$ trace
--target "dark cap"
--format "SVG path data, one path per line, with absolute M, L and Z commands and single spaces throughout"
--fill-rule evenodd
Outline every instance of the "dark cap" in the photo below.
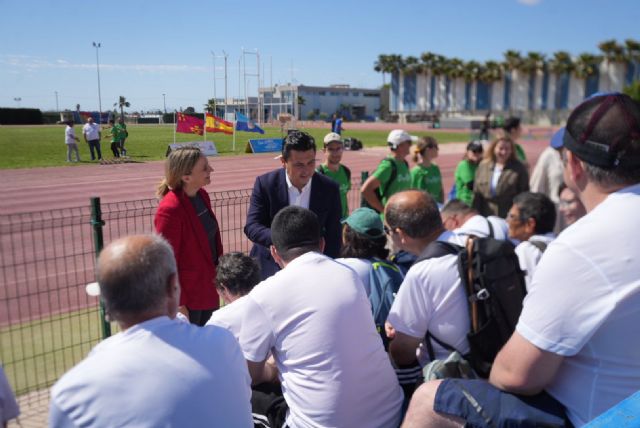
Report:
M 587 163 L 605 169 L 613 169 L 619 166 L 626 169 L 640 167 L 640 104 L 626 95 L 619 93 L 610 93 L 590 97 L 575 108 L 568 119 L 562 146 L 574 153 L 578 158 Z

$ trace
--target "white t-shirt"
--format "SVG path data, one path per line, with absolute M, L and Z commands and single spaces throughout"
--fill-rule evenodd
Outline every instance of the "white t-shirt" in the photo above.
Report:
M 410 268 L 401 286 L 388 315 L 388 320 L 397 331 L 412 337 L 423 339 L 428 331 L 441 341 L 450 345 L 462 353 L 469 352 L 469 345 L 466 336 L 470 327 L 467 298 L 466 293 L 462 286 L 458 270 L 458 260 L 456 255 L 447 255 L 442 257 L 421 261 Z M 435 357 L 439 359 L 446 358 L 451 352 L 432 341 Z M 422 366 L 429 362 L 429 356 L 424 347 L 420 346 L 417 357 Z M 446 232 L 439 236 L 438 241 L 451 241 L 452 232 Z
M 248 296 L 240 341 L 246 359 L 255 362 L 264 361 L 272 349 L 278 369 L 284 396 L 289 408 L 287 424 L 294 427 L 384 427 L 399 426 L 403 394 L 374 323 L 369 301 L 357 275 L 354 271 L 322 254 L 309 252 L 292 260 L 285 268 L 256 286 Z
M 581 426 L 638 390 L 640 383 L 640 342 L 638 334 L 640 323 L 640 234 L 638 215 L 640 211 L 640 185 L 636 185 L 611 194 L 588 214 L 563 232 L 549 246 L 539 263 L 516 330 L 526 339 L 539 348 L 565 357 L 554 381 L 545 389 L 567 408 L 569 418 L 575 426 Z
M 530 191 L 535 192 L 542 193 L 549 197 L 557 206 L 559 199 L 558 191 L 560 187 L 564 182 L 563 173 L 564 168 L 559 151 L 551 147 L 547 147 L 540 155 L 533 170 L 530 180 Z
M 537 266 L 543 254 L 541 250 L 529 241 L 538 241 L 548 245 L 557 237 L 552 232 L 544 235 L 534 235 L 527 241 L 522 242 L 516 246 L 515 251 L 516 255 L 518 256 L 520 267 L 525 273 L 525 279 L 527 291 L 529 290 L 532 279 Z
M 372 268 L 372 262 L 366 259 L 354 258 L 339 258 L 335 260 L 349 267 L 355 271 L 358 275 L 361 280 L 365 290 L 366 295 L 369 296 L 371 291 L 370 288 L 370 276 Z
M 49 421 L 49 427 L 99 426 L 104 427 L 118 426 L 155 427 L 165 426 L 182 427 L 222 426 L 229 427 L 252 427 L 250 377 L 239 347 L 232 334 L 221 328 L 210 326 L 202 328 L 163 317 L 158 317 L 136 325 L 98 344 L 85 359 L 63 376 L 52 388 Z
M 239 340 L 246 299 L 246 295 L 239 298 L 213 312 L 209 320 L 205 325 L 214 325 L 230 330 L 239 342 Z
M 490 216 L 486 217 L 479 215 L 475 215 L 467 220 L 463 225 L 452 232 L 461 238 L 456 242 L 460 245 L 464 245 L 468 236 L 473 235 L 479 237 L 488 237 L 490 233 L 488 222 L 490 222 L 493 229 L 493 236 L 495 239 L 504 240 L 508 239 L 508 226 L 505 219 L 495 216 Z
M 94 123 L 86 123 L 83 127 L 83 133 L 88 141 L 97 140 L 100 138 L 100 126 Z
M 19 415 L 20 411 L 13 392 L 7 378 L 1 365 L 0 367 L 0 426 L 2 426 L 10 420 L 15 418 Z
M 75 136 L 75 132 L 73 127 L 67 125 L 66 129 L 65 130 L 65 144 L 75 144 L 76 142 Z

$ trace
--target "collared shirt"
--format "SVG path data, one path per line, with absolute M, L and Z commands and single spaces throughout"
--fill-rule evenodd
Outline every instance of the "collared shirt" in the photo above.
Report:
M 100 138 L 100 126 L 94 123 L 86 123 L 83 127 L 83 133 L 88 141 L 99 140 Z
M 312 177 L 308 182 L 302 189 L 300 192 L 292 183 L 287 173 L 285 173 L 288 190 L 289 200 L 289 205 L 293 205 L 309 209 L 311 187 Z

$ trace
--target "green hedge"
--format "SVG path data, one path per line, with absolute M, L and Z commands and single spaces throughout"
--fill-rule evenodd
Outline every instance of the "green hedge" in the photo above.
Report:
M 0 125 L 20 125 L 43 124 L 43 119 L 41 109 L 17 108 L 0 108 Z

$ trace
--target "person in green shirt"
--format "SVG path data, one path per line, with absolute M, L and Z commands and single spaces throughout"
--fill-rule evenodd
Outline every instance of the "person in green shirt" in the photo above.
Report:
M 351 188 L 351 173 L 350 169 L 341 163 L 344 147 L 344 145 L 340 135 L 332 131 L 324 137 L 324 147 L 323 151 L 325 155 L 325 160 L 315 171 L 325 175 L 337 182 L 339 186 L 342 210 L 341 218 L 344 219 L 349 216 L 349 210 L 347 197 L 348 193 Z
M 394 194 L 403 190 L 409 189 L 411 184 L 411 178 L 408 165 L 405 158 L 409 154 L 412 142 L 417 140 L 417 137 L 412 136 L 403 130 L 396 129 L 391 131 L 387 139 L 390 151 L 389 156 L 382 160 L 376 169 L 363 184 L 361 188 L 361 194 L 366 204 L 370 207 L 381 213 L 384 211 L 384 206 L 389 198 Z
M 122 128 L 118 125 L 116 125 L 114 119 L 109 120 L 110 132 L 107 136 L 111 138 L 111 143 L 110 147 L 115 158 L 120 158 L 120 150 L 121 132 Z
M 411 169 L 410 173 L 411 177 L 411 188 L 416 189 L 423 190 L 430 194 L 438 203 L 444 203 L 444 193 L 441 173 L 439 168 L 433 161 L 438 155 L 439 148 L 436 139 L 429 136 L 421 138 L 413 150 L 413 160 L 417 165 Z
M 521 120 L 517 117 L 508 117 L 505 121 L 503 127 L 504 136 L 514 142 L 515 149 L 516 153 L 516 158 L 520 161 L 529 169 L 529 165 L 526 156 L 526 154 L 522 146 L 517 142 L 520 137 L 522 133 Z
M 454 175 L 456 195 L 456 198 L 471 206 L 473 199 L 473 188 L 476 170 L 483 156 L 483 147 L 481 142 L 477 141 L 471 141 L 467 146 L 463 160 L 457 165 Z

